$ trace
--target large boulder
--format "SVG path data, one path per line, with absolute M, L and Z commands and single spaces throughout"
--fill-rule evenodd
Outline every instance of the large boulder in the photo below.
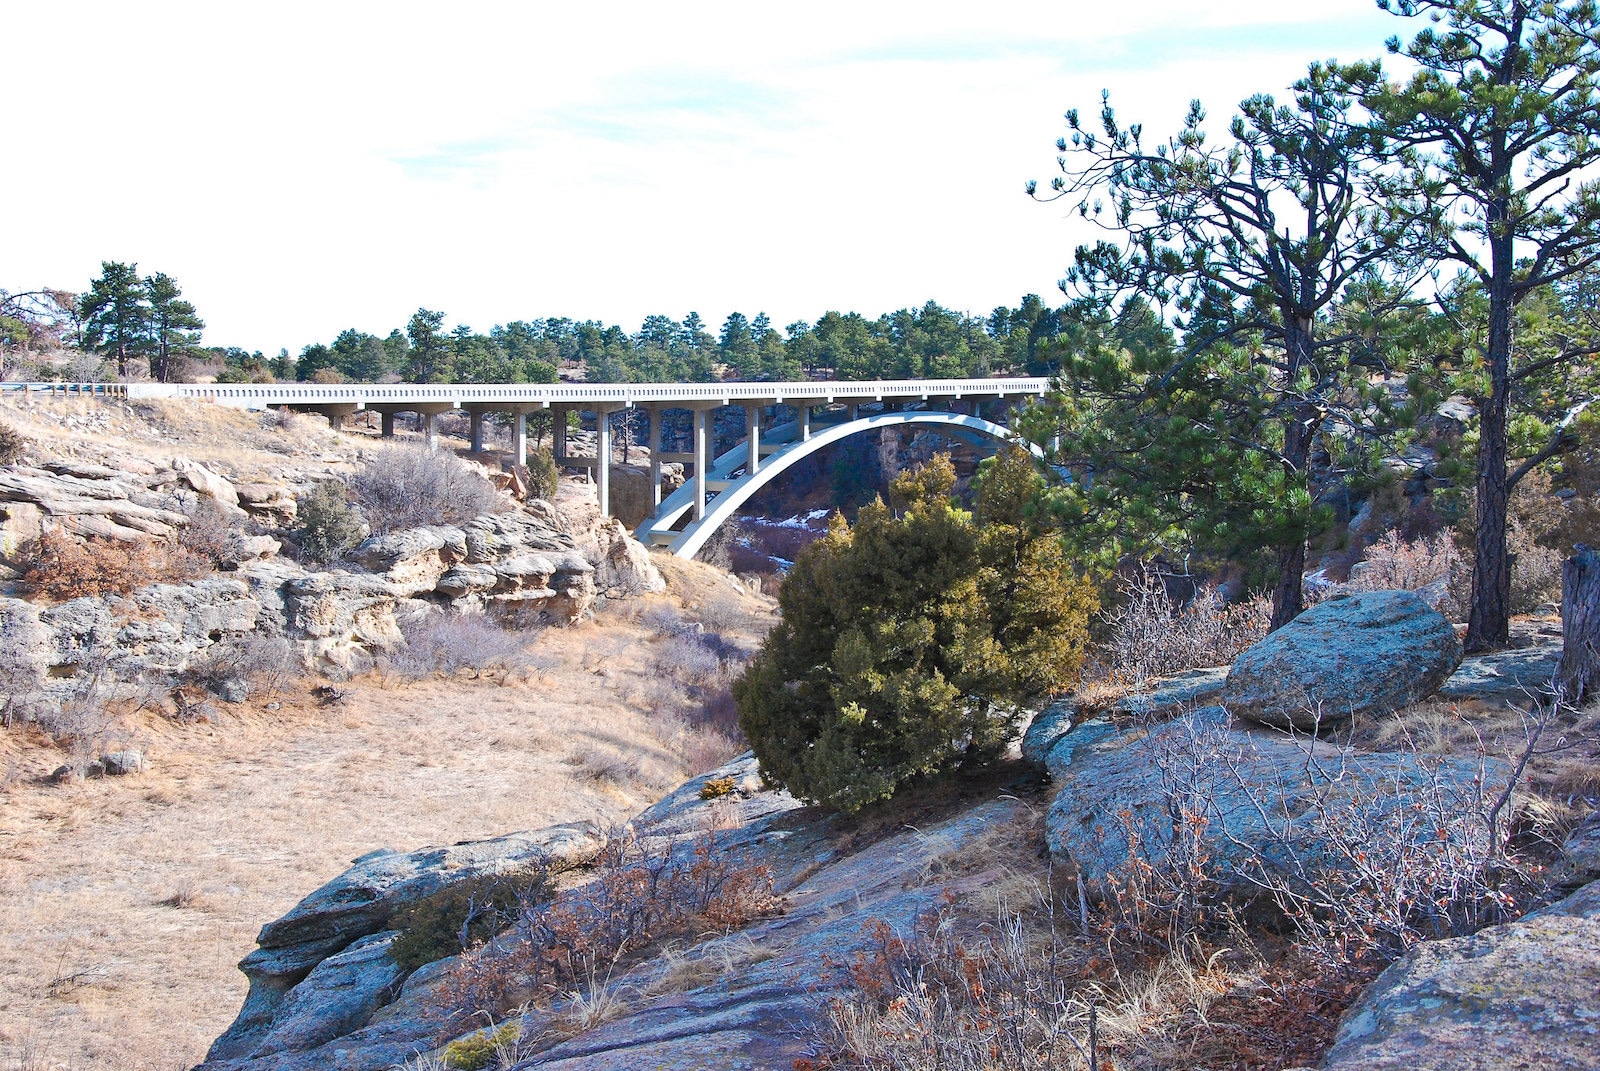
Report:
M 1310 732 L 1363 714 L 1385 714 L 1435 693 L 1461 663 L 1461 646 L 1450 623 L 1411 591 L 1381 591 L 1334 595 L 1247 649 L 1232 665 L 1220 700 L 1235 715 L 1269 726 Z
M 1557 904 L 1513 923 L 1492 927 L 1467 937 L 1422 943 L 1380 975 L 1344 1019 L 1323 1064 L 1325 1071 L 1531 1071 L 1562 1071 L 1600 1066 L 1600 883 L 1596 883 Z
M 236 489 L 229 480 L 196 461 L 184 458 L 173 458 L 172 467 L 194 491 L 212 499 L 225 506 L 238 507 L 240 500 Z
M 1403 753 L 1357 753 L 1303 738 L 1299 740 L 1240 730 L 1220 707 L 1209 707 L 1152 728 L 1120 727 L 1102 719 L 1086 721 L 1058 738 L 1044 757 L 1053 781 L 1061 785 L 1047 817 L 1047 840 L 1052 853 L 1097 886 L 1137 856 L 1158 869 L 1168 859 L 1174 844 L 1173 815 L 1196 821 L 1198 842 L 1223 889 L 1249 892 L 1257 888 L 1252 879 L 1274 874 L 1294 881 L 1324 865 L 1338 866 L 1338 855 L 1325 856 L 1331 832 L 1348 833 L 1357 821 L 1392 851 L 1391 832 L 1416 827 L 1418 818 L 1434 823 L 1450 837 L 1473 838 L 1480 828 L 1474 819 L 1510 778 L 1507 764 Z
M 400 979 L 386 957 L 388 938 L 354 947 L 363 939 L 379 934 L 398 911 L 448 886 L 483 875 L 535 868 L 563 870 L 588 862 L 604 848 L 604 836 L 590 823 L 577 823 L 489 840 L 403 853 L 385 849 L 358 858 L 350 869 L 310 894 L 284 916 L 262 928 L 256 949 L 239 964 L 249 980 L 249 992 L 234 1025 L 214 1043 L 207 1061 L 245 1058 L 269 1043 L 279 1048 L 309 1048 L 361 1026 L 377 1006 L 376 995 Z M 355 987 L 363 994 L 353 1003 L 339 997 L 330 1010 L 317 1010 L 330 1002 L 329 992 Z M 352 955 L 338 961 L 329 960 L 348 948 Z

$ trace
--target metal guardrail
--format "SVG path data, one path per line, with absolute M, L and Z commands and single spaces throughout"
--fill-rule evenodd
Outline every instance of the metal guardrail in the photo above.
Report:
M 12 382 L 0 382 L 0 394 L 20 393 L 25 395 L 40 394 L 59 397 L 91 396 L 125 398 L 129 397 L 129 385 L 117 383 Z
M 1051 382 L 1041 377 L 949 380 L 741 382 L 720 383 L 415 385 L 411 384 L 127 384 L 128 398 L 193 398 L 242 407 L 340 405 L 402 406 L 406 404 L 453 405 L 531 404 L 540 406 L 601 404 L 622 407 L 703 403 L 732 406 L 743 403 L 780 404 L 793 401 L 835 402 L 954 398 L 1001 398 L 1020 395 L 1040 396 L 1048 391 Z

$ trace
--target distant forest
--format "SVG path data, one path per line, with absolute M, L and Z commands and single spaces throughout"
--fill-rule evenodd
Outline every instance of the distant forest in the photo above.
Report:
M 350 329 L 328 343 L 309 344 L 294 359 L 286 352 L 271 360 L 226 350 L 227 377 L 369 382 L 397 376 L 404 382 L 553 382 L 562 368 L 582 367 L 593 382 L 703 382 L 733 378 L 739 380 L 950 378 L 998 374 L 1043 375 L 1055 371 L 1059 343 L 1069 321 L 1063 310 L 1050 308 L 1036 295 L 1027 295 L 1016 308 L 1000 307 L 981 318 L 930 303 L 871 318 L 855 312 L 828 311 L 814 323 L 799 321 L 777 330 L 763 312 L 751 318 L 735 311 L 714 333 L 694 311 L 680 321 L 664 315 L 648 316 L 636 332 L 601 322 L 553 318 L 512 321 L 479 334 L 464 324 L 446 329 L 444 313 L 420 308 L 405 327 L 382 337 Z

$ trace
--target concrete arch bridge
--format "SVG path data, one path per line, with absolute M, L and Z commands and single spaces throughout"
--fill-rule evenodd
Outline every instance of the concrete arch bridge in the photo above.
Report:
M 648 415 L 653 513 L 635 531 L 640 541 L 668 547 L 678 556 L 689 557 L 761 487 L 801 459 L 850 435 L 890 426 L 922 426 L 983 446 L 1015 441 L 1002 413 L 1018 398 L 1043 396 L 1051 386 L 1047 378 L 997 378 L 961 380 L 676 384 L 514 384 L 502 385 L 128 384 L 128 398 L 193 398 L 246 408 L 284 407 L 324 414 L 336 428 L 348 416 L 365 410 L 381 414 L 383 435 L 393 435 L 395 413 L 418 413 L 430 448 L 437 447 L 436 416 L 457 409 L 469 412 L 472 449 L 484 449 L 484 416 L 498 412 L 512 416 L 512 453 L 518 465 L 527 462 L 527 415 L 548 410 L 553 416 L 556 464 L 592 470 L 602 511 L 611 516 L 609 465 L 568 453 L 566 412 L 593 414 L 599 458 L 612 457 L 612 415 L 635 408 Z M 729 405 L 745 409 L 745 434 L 731 449 L 715 454 L 712 413 Z M 672 409 L 692 412 L 691 450 L 684 452 L 662 451 L 662 415 Z M 662 463 L 685 463 L 691 476 L 681 488 L 663 496 Z M 763 424 L 768 411 L 787 418 Z

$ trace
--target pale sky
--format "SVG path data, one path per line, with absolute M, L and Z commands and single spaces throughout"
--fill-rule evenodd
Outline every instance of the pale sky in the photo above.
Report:
M 1123 121 L 1143 121 L 1148 136 L 1177 130 L 1191 97 L 1204 101 L 1219 134 L 1243 96 L 1283 92 L 1312 59 L 1378 57 L 1385 37 L 1411 29 L 1367 0 L 1089 3 L 606 3 L 71 3 L 7 4 L 0 90 L 12 122 L 0 178 L 7 219 L 0 241 L 0 288 L 85 288 L 107 259 L 174 276 L 207 322 L 206 343 L 292 353 L 350 326 L 384 335 L 422 305 L 481 330 L 509 320 L 559 315 L 636 326 L 645 314 L 699 312 L 714 331 L 730 311 L 766 312 L 778 327 L 834 308 L 875 315 L 931 300 L 980 315 L 1032 292 L 1058 303 L 1056 283 L 1086 231 L 1022 193 L 1027 179 L 1049 183 L 1067 108 L 1095 114 L 1104 87 Z

